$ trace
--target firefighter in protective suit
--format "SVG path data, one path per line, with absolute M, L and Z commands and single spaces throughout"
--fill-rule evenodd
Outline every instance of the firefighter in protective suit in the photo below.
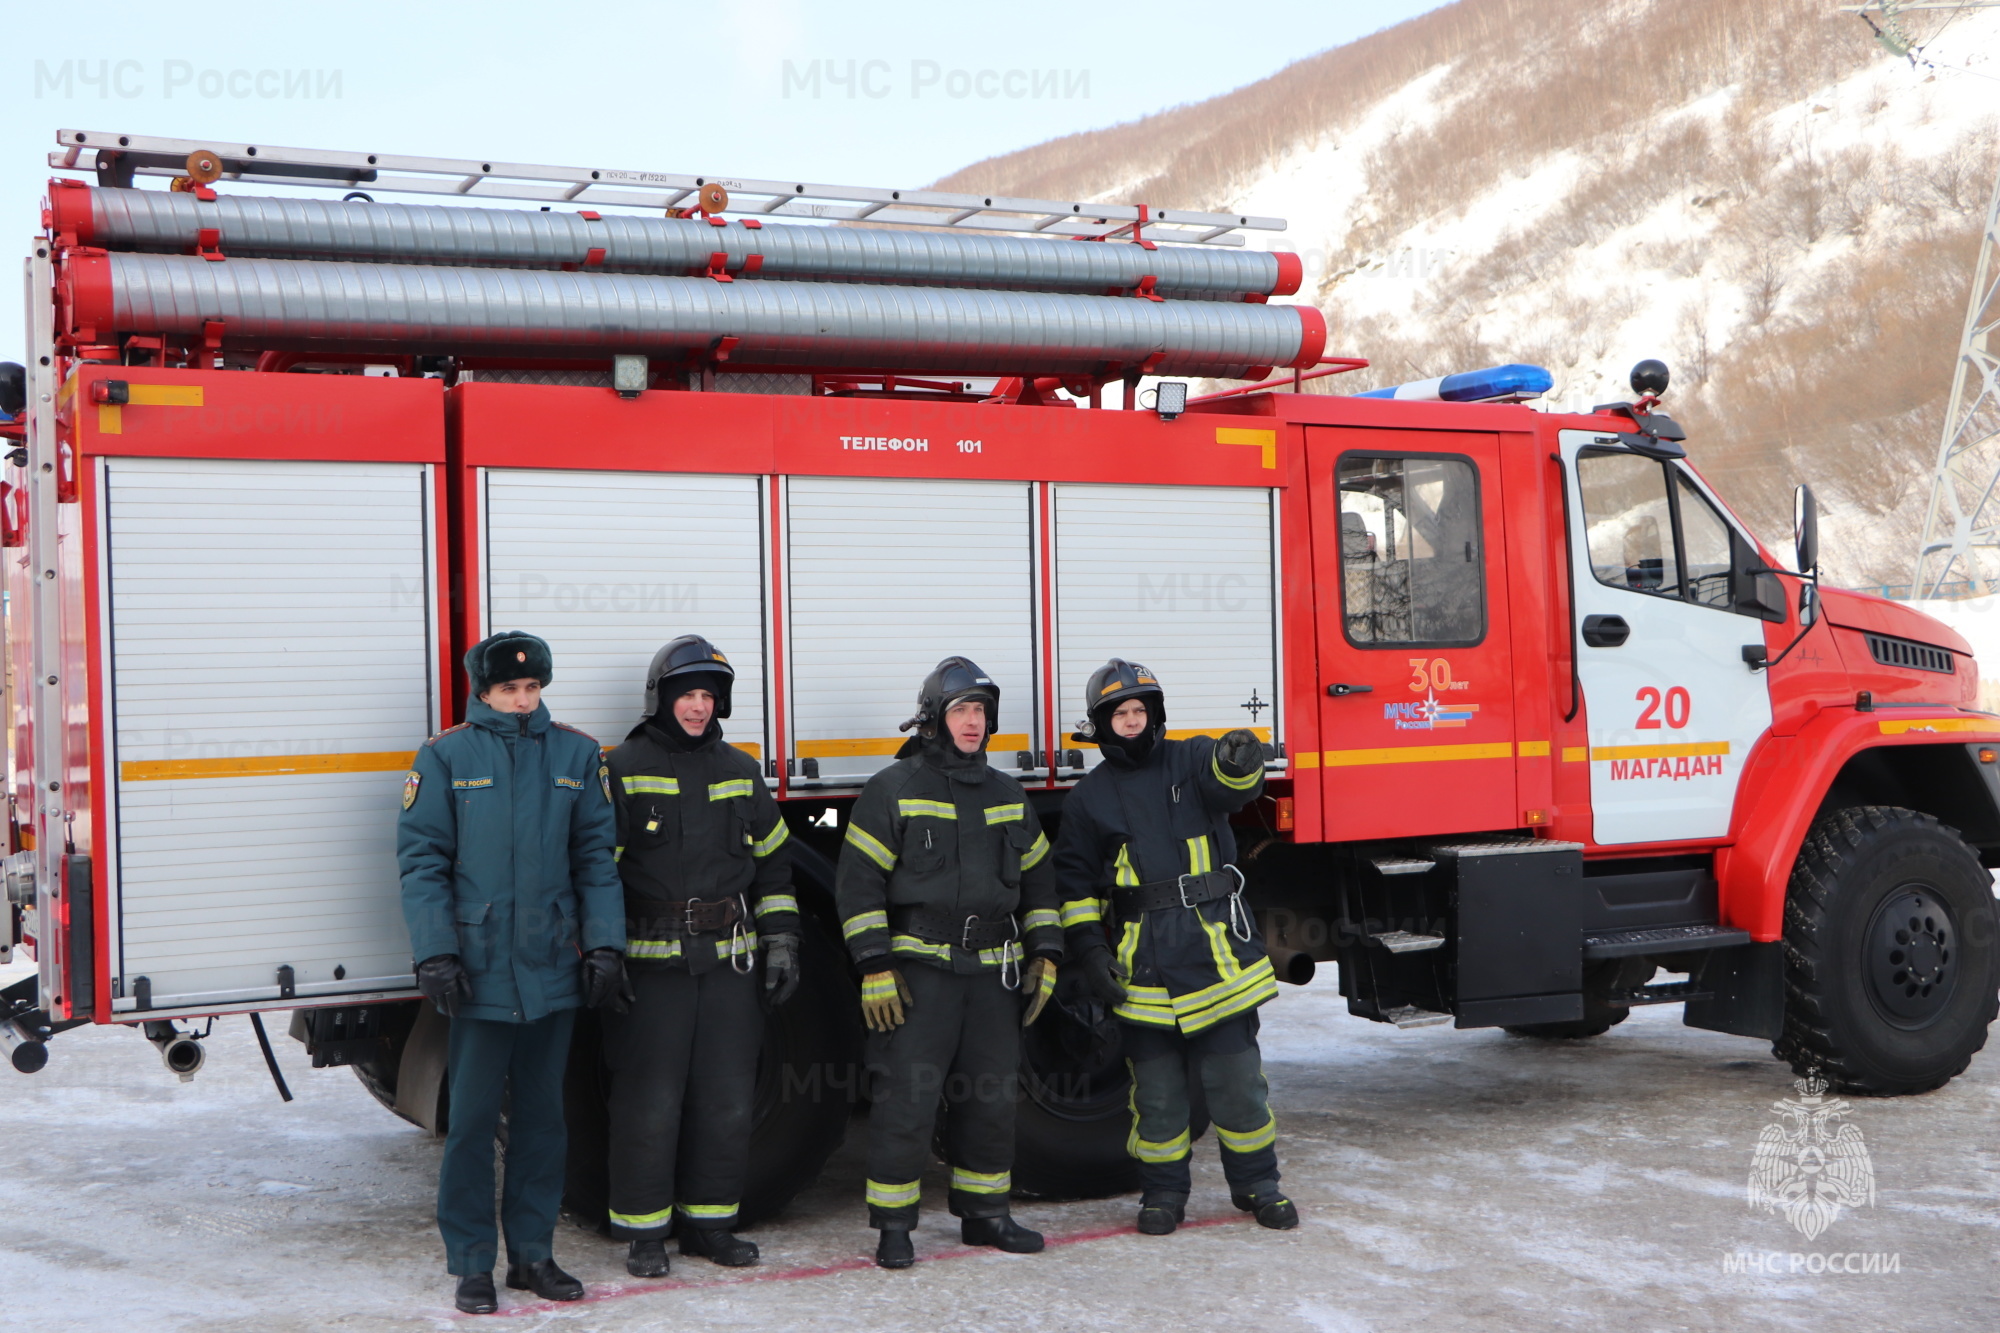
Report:
M 1133 1087 L 1134 1122 L 1127 1149 L 1139 1160 L 1143 1190 L 1137 1228 L 1145 1234 L 1168 1234 L 1181 1223 L 1190 1189 L 1188 1077 L 1196 1072 L 1204 1089 L 1233 1203 L 1267 1228 L 1295 1228 L 1298 1211 L 1278 1189 L 1276 1138 L 1257 1041 L 1257 1007 L 1276 996 L 1276 980 L 1243 900 L 1228 816 L 1261 793 L 1264 758 L 1257 736 L 1239 728 L 1220 738 L 1165 739 L 1164 690 L 1147 668 L 1114 658 L 1092 675 L 1086 688 L 1087 719 L 1076 739 L 1096 741 L 1106 760 L 1081 781 L 1066 801 L 1055 857 L 1069 953 L 1083 968 L 1086 988 L 1122 1022 Z
M 997 720 L 999 689 L 972 661 L 951 656 L 923 681 L 916 714 L 902 728 L 915 731 L 892 764 L 870 778 L 851 813 L 835 885 L 844 935 L 861 974 L 869 1075 L 874 1085 L 865 1192 L 872 1226 L 880 1231 L 876 1262 L 886 1268 L 906 1268 L 915 1261 L 910 1234 L 918 1219 L 921 1171 L 928 1158 L 941 1094 L 948 1107 L 946 1143 L 952 1170 L 948 1209 L 962 1220 L 963 1242 L 1020 1254 L 1041 1251 L 1044 1237 L 1013 1222 L 1009 1206 L 1020 1029 L 1035 1020 L 1053 989 L 1062 942 L 1047 841 L 1019 783 L 988 766 L 986 748 Z
M 644 718 L 609 757 L 634 998 L 629 1012 L 604 1017 L 605 1058 L 609 1069 L 609 1219 L 613 1233 L 629 1240 L 628 1271 L 639 1277 L 664 1277 L 670 1269 L 663 1239 L 674 1225 L 682 1252 L 733 1267 L 756 1263 L 758 1248 L 733 1234 L 747 1169 L 755 1077 L 763 1029 L 757 968 L 761 945 L 763 995 L 774 1005 L 789 1000 L 799 980 L 799 907 L 792 893 L 788 830 L 755 759 L 723 741 L 719 719 L 730 716 L 734 670 L 706 638 L 687 634 L 662 647 L 647 669 Z
M 576 1008 L 621 1004 L 626 939 L 614 860 L 614 820 L 599 747 L 589 735 L 552 721 L 539 693 L 553 676 L 549 646 L 535 635 L 507 631 L 480 641 L 463 658 L 473 695 L 463 721 L 423 743 L 405 780 L 397 846 L 403 903 L 421 992 L 451 1019 L 447 1061 L 449 1126 L 440 1167 L 437 1214 L 460 1311 L 495 1313 L 495 1134 L 504 1099 L 510 1125 L 501 1213 L 508 1257 L 507 1285 L 552 1300 L 579 1300 L 584 1286 L 556 1265 L 551 1247 L 565 1173 L 564 1077 Z

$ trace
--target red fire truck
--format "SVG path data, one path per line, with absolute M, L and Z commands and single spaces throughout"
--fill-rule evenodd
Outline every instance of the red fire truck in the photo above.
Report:
M 189 142 L 65 130 L 29 277 L 29 356 L 4 505 L 12 705 L 10 933 L 38 970 L 0 999 L 0 1035 L 18 1069 L 38 1068 L 53 1034 L 81 1022 L 138 1026 L 189 1077 L 213 1017 L 286 1009 L 315 1066 L 347 1065 L 397 1113 L 439 1128 L 444 1018 L 415 1001 L 392 844 L 409 753 L 464 706 L 460 651 L 494 628 L 529 628 L 554 645 L 553 712 L 614 745 L 637 717 L 645 662 L 666 638 L 696 630 L 726 647 L 741 674 L 729 739 L 759 758 L 794 830 L 809 936 L 805 994 L 773 1015 L 760 1080 L 753 1214 L 777 1209 L 837 1145 L 856 1099 L 857 1009 L 830 902 L 831 866 L 850 799 L 895 750 L 916 682 L 945 654 L 969 654 L 1004 686 L 994 762 L 1022 779 L 1050 824 L 1097 753 L 1071 737 L 1086 673 L 1112 654 L 1147 663 L 1167 687 L 1178 736 L 1251 725 L 1269 746 L 1268 794 L 1243 815 L 1241 871 L 1279 973 L 1299 985 L 1332 962 L 1352 1014 L 1399 1025 L 1499 1026 L 1529 1037 L 1591 1037 L 1645 1004 L 1682 1003 L 1687 1024 L 1771 1042 L 1776 1056 L 1858 1093 L 1918 1093 L 1953 1078 L 1983 1044 L 2000 989 L 1990 866 L 2000 863 L 2000 719 L 1975 710 L 1977 666 L 1959 635 L 1903 605 L 1820 586 L 1809 491 L 1787 568 L 1703 479 L 1658 403 L 1665 368 L 1641 366 L 1634 401 L 1567 415 L 1520 405 L 1548 384 L 1520 366 L 1356 396 L 1298 392 L 1307 377 L 1364 363 L 1327 358 L 1319 313 L 1294 303 L 1299 261 L 1239 243 L 1277 220 L 1102 205 Z M 1048 1196 L 1126 1188 L 1124 1071 L 1106 1015 L 1066 988 L 1027 1042 L 1018 1183 Z M 572 1206 L 602 1209 L 602 1071 L 587 1022 L 571 1068 Z M 388 193 L 452 196 L 446 204 L 382 203 Z M 1188 400 L 1193 379 L 1244 383 Z

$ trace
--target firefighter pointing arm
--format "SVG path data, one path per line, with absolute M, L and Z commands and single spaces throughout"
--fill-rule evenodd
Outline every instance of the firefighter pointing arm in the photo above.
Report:
M 502 1215 L 508 1256 L 507 1285 L 552 1300 L 579 1300 L 584 1286 L 556 1265 L 551 1244 L 565 1173 L 564 1076 L 576 1008 L 622 1004 L 624 932 L 613 849 L 614 819 L 598 745 L 589 736 L 551 720 L 539 694 L 553 676 L 549 645 L 529 633 L 491 635 L 467 652 L 464 663 L 474 696 L 463 723 L 429 739 L 417 753 L 405 784 L 397 841 L 403 900 L 420 989 L 450 1020 L 447 1073 L 450 1117 L 439 1177 L 437 1216 L 460 1311 L 491 1314 L 497 1309 L 494 1144 L 504 1099 L 510 1125 Z
M 732 1267 L 757 1263 L 758 1247 L 733 1234 L 747 1171 L 757 1062 L 764 1031 L 756 964 L 762 957 L 762 994 L 774 1005 L 789 999 L 798 982 L 798 904 L 792 892 L 788 830 L 755 759 L 723 741 L 720 719 L 730 716 L 734 670 L 706 638 L 687 634 L 656 653 L 645 681 L 645 716 L 608 760 L 620 831 L 619 872 L 623 883 L 635 999 L 630 1012 L 605 1015 L 605 1054 L 612 1073 L 609 1106 L 610 1226 L 629 1243 L 627 1269 L 637 1277 L 664 1277 L 670 1270 L 663 1239 L 675 1225 L 681 1252 Z
M 948 1106 L 946 1142 L 952 1169 L 949 1210 L 962 1219 L 963 1242 L 1018 1253 L 1039 1252 L 1044 1238 L 1012 1221 L 1009 1203 L 1020 1029 L 1038 1015 L 1053 986 L 1062 943 L 1047 841 L 1020 785 L 987 765 L 986 750 L 997 716 L 999 689 L 974 663 L 955 656 L 939 664 L 921 688 L 913 735 L 892 764 L 869 779 L 850 816 L 838 869 L 837 894 L 844 935 L 861 974 L 869 1074 L 877 1082 L 870 1122 L 866 1195 L 871 1225 L 880 1231 L 876 1262 L 890 1269 L 912 1265 L 922 1169 L 929 1155 L 941 1092 Z
M 1296 1227 L 1297 1209 L 1278 1189 L 1276 1134 L 1258 1049 L 1256 1008 L 1276 995 L 1275 977 L 1243 902 L 1228 815 L 1260 794 L 1264 759 L 1258 738 L 1244 730 L 1184 741 L 1165 739 L 1164 690 L 1146 668 L 1114 658 L 1092 675 L 1086 688 L 1087 732 L 1106 758 L 1068 797 L 1055 856 L 1070 954 L 1080 959 L 1089 992 L 1121 1021 L 1134 1084 L 1131 1150 L 1139 1161 L 1143 1191 L 1137 1229 L 1147 1234 L 1168 1234 L 1180 1224 L 1191 1187 L 1188 1082 L 1196 1074 L 1204 1086 L 1233 1203 L 1268 1228 Z

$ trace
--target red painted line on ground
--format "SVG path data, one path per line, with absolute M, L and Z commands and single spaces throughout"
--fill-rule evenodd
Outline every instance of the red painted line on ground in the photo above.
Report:
M 518 1305 L 504 1306 L 494 1315 L 471 1316 L 453 1310 L 452 1317 L 483 1320 L 547 1313 L 641 1296 L 765 1283 L 801 1281 L 876 1268 L 873 1258 L 858 1257 L 824 1265 L 746 1273 L 739 1277 L 722 1277 L 694 1281 L 663 1279 L 592 1286 L 579 1301 L 563 1302 L 535 1300 Z M 1046 1250 L 1139 1234 L 1130 1223 L 1045 1238 Z M 991 1248 L 959 1245 L 919 1259 L 918 1269 L 926 1264 L 1000 1252 Z M 1185 1220 L 1178 1229 L 1185 1231 L 1250 1221 L 1245 1214 Z

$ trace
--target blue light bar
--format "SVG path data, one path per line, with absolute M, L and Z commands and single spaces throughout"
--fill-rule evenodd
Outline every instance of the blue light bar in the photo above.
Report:
M 1553 385 L 1552 374 L 1542 367 L 1523 364 L 1510 364 L 1359 393 L 1354 397 L 1414 401 L 1471 402 L 1518 401 L 1539 397 L 1549 392 Z

